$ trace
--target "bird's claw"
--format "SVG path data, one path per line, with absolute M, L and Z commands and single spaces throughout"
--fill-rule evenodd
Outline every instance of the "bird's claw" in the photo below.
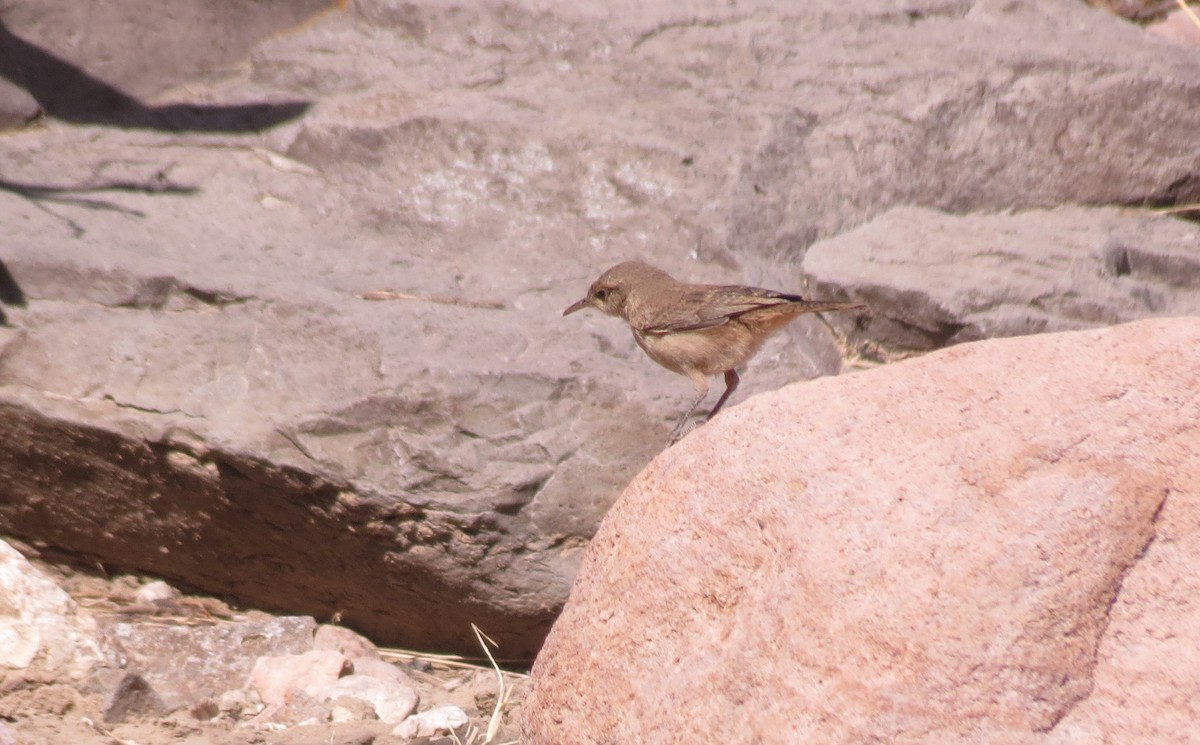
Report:
M 672 446 L 703 424 L 703 421 L 693 423 L 690 427 L 686 418 L 677 425 L 667 441 L 667 447 Z

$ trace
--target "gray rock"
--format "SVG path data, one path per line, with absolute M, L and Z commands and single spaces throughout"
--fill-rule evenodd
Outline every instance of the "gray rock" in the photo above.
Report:
M 1136 28 L 1067 0 L 1037 4 L 923 0 L 896 9 L 865 0 L 820 0 L 797 10 L 766 2 L 622 6 L 363 2 L 256 45 L 236 74 L 170 90 L 169 101 L 313 101 L 310 112 L 271 131 L 198 135 L 51 125 L 9 137 L 0 157 L 5 179 L 39 188 L 0 193 L 6 267 L 28 304 L 4 306 L 11 328 L 0 329 L 0 480 L 11 485 L 0 505 L 0 529 L 121 567 L 135 568 L 265 608 L 334 617 L 381 643 L 475 653 L 474 621 L 513 659 L 532 656 L 564 600 L 583 548 L 624 484 L 654 456 L 691 391 L 686 382 L 655 367 L 611 318 L 558 316 L 601 270 L 623 258 L 646 258 L 685 278 L 800 289 L 799 260 L 808 244 L 908 202 L 957 211 L 1089 202 L 1189 199 L 1196 191 L 1194 60 L 1188 50 L 1148 40 Z M 839 339 L 817 318 L 806 318 L 763 350 L 734 400 L 840 368 Z M 215 62 L 227 65 L 258 36 L 231 33 L 230 55 L 215 61 L 192 49 L 154 75 L 156 45 L 102 72 L 139 96 Z M 214 14 L 198 40 L 218 38 L 233 25 L 277 29 L 310 6 L 302 3 Z M 74 4 L 49 0 L 5 22 L 49 46 L 48 8 Z M 371 303 L 358 296 L 381 288 L 402 299 Z
M 766 84 L 783 98 L 773 111 L 764 112 L 759 144 L 744 162 L 733 205 L 733 240 L 754 250 L 798 257 L 815 239 L 833 236 L 896 205 L 911 204 L 957 213 L 1079 204 L 1135 204 L 1196 201 L 1200 194 L 1200 170 L 1191 123 L 1198 83 L 1184 79 L 1189 52 L 1150 40 L 1139 27 L 1072 0 L 982 0 L 978 2 L 920 2 L 889 12 L 869 4 L 828 2 L 839 7 L 793 16 L 756 45 L 789 38 L 806 52 L 789 55 L 775 65 Z M 836 28 L 859 23 L 850 43 Z
M 370 640 L 346 628 L 330 624 L 323 624 L 317 627 L 313 637 L 313 650 L 332 650 L 340 653 L 351 659 L 368 658 L 379 660 L 378 650 Z
M 236 720 L 257 714 L 263 710 L 264 706 L 256 691 L 246 688 L 236 688 L 225 691 L 216 699 L 219 715 L 232 720 Z
M 135 600 L 139 603 L 151 606 L 168 607 L 182 595 L 179 591 L 161 580 L 154 580 L 147 583 L 138 588 L 135 594 Z
M 470 719 L 460 708 L 452 705 L 446 705 L 415 714 L 407 718 L 394 728 L 392 735 L 403 738 L 430 737 L 442 734 L 456 734 L 468 725 Z
M 55 681 L 78 682 L 98 668 L 117 663 L 118 654 L 92 616 L 75 602 L 51 579 L 7 543 L 0 539 L 0 687 L 14 686 L 24 681 L 43 682 Z
M 143 679 L 159 698 L 166 711 L 192 706 L 205 699 L 215 699 L 228 690 L 243 687 L 259 656 L 296 654 L 311 650 L 316 623 L 310 617 L 280 617 L 262 621 L 235 621 L 206 626 L 188 626 L 147 623 L 119 622 L 111 624 L 111 633 L 124 650 L 126 660 L 125 669 Z
M 137 718 L 156 717 L 168 713 L 170 709 L 144 677 L 135 673 L 122 675 L 119 682 L 106 697 L 102 709 L 103 721 L 110 723 L 122 723 Z
M 388 723 L 398 724 L 415 711 L 419 702 L 419 695 L 411 688 L 392 680 L 386 680 L 362 674 L 351 674 L 338 679 L 316 691 L 313 698 L 326 703 L 339 701 L 343 697 L 353 698 L 370 703 L 377 718 Z
M 375 709 L 368 701 L 350 696 L 341 696 L 327 704 L 330 710 L 330 720 L 335 723 L 348 722 L 369 721 L 378 719 Z
M 870 304 L 872 315 L 857 328 L 845 327 L 852 345 L 870 353 L 882 348 L 884 356 L 926 351 L 950 344 L 987 338 L 1087 328 L 1152 317 L 1200 314 L 1200 227 L 1178 220 L 1110 208 L 1063 208 L 1051 211 L 1029 211 L 1013 214 L 957 216 L 919 208 L 897 208 L 861 227 L 811 246 L 802 265 L 809 282 L 824 294 L 849 294 Z
M 368 657 L 356 657 L 351 660 L 356 674 L 363 675 L 406 686 L 410 686 L 413 682 L 406 673 L 398 666 L 378 658 Z
M 330 708 L 318 702 L 307 693 L 298 689 L 290 691 L 287 701 L 268 705 L 249 722 L 252 726 L 267 729 L 318 724 L 330 721 L 331 717 Z
M 330 6 L 328 0 L 271 0 L 217 9 L 202 0 L 170 0 L 160 3 L 144 0 L 137 0 L 101 7 L 87 7 L 68 2 L 6 4 L 0 31 L 6 37 L 0 48 L 0 68 L 39 101 L 48 113 L 71 120 L 99 121 L 134 98 L 150 98 L 177 84 L 227 77 L 260 39 L 295 25 Z M 136 37 L 136 53 L 129 43 Z
M 333 650 L 314 650 L 298 654 L 260 657 L 256 660 L 246 685 L 257 691 L 263 702 L 269 706 L 288 702 L 297 690 L 315 698 L 329 684 L 354 671 L 349 658 Z

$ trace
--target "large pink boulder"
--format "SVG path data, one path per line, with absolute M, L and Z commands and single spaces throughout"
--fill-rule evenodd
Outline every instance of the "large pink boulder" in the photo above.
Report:
M 589 548 L 568 603 L 534 665 L 531 697 L 524 705 L 523 734 L 527 743 L 1003 743 L 1196 742 L 1200 708 L 1200 317 L 1139 322 L 1106 329 L 974 343 L 857 375 L 793 385 L 734 407 L 660 456 L 625 491 Z

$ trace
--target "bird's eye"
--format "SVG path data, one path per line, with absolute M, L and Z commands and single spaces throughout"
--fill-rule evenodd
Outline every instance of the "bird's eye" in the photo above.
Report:
M 609 293 L 609 289 L 598 289 L 594 294 L 595 298 L 600 301 L 604 302 L 608 299 Z

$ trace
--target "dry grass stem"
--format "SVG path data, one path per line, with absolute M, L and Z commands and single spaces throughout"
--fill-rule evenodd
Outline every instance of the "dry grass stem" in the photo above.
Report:
M 432 665 L 451 669 L 474 670 L 491 670 L 493 667 L 472 660 L 485 658 L 464 657 L 459 655 L 418 652 L 393 648 L 377 647 L 379 653 L 385 658 L 402 661 L 411 661 L 418 660 L 430 663 Z M 504 670 L 504 674 L 518 678 L 528 678 L 527 674 Z
M 118 745 L 138 745 L 135 741 L 126 739 L 119 737 L 110 731 L 102 727 L 89 717 L 81 717 L 82 722 L 92 727 L 95 731 L 104 736 L 111 738 Z
M 495 674 L 498 682 L 496 700 L 486 733 L 481 733 L 472 723 L 461 738 L 456 732 L 450 734 L 458 745 L 517 745 L 518 740 L 494 743 L 501 723 L 501 716 L 511 697 L 513 685 L 506 685 L 504 676 L 510 676 L 514 679 L 528 679 L 528 674 L 501 670 L 489 646 L 500 646 L 472 623 L 472 628 L 475 633 L 489 665 L 480 664 L 460 655 L 424 653 L 392 648 L 377 648 L 382 658 L 394 661 L 423 661 L 435 667 L 452 670 L 478 671 L 489 670 Z
M 1188 6 L 1184 0 L 1176 0 L 1176 2 L 1180 8 L 1189 18 L 1198 29 L 1200 29 L 1200 17 Z
M 1199 202 L 1152 210 L 1157 214 L 1167 215 L 1187 213 L 1188 212 L 1200 212 L 1200 202 Z
M 496 675 L 498 683 L 498 688 L 495 705 L 489 723 L 483 745 L 488 745 L 493 742 L 500 726 L 500 719 L 503 706 L 507 703 L 507 693 L 502 672 L 497 665 L 488 645 L 499 646 L 496 642 L 482 632 L 476 624 L 472 623 L 471 626 L 483 651 L 488 658 Z
M 506 305 L 502 301 L 486 300 L 473 300 L 465 298 L 441 295 L 426 295 L 386 290 L 376 290 L 361 293 L 357 296 L 361 299 L 374 301 L 391 300 L 406 300 L 475 308 L 494 309 L 505 309 Z

